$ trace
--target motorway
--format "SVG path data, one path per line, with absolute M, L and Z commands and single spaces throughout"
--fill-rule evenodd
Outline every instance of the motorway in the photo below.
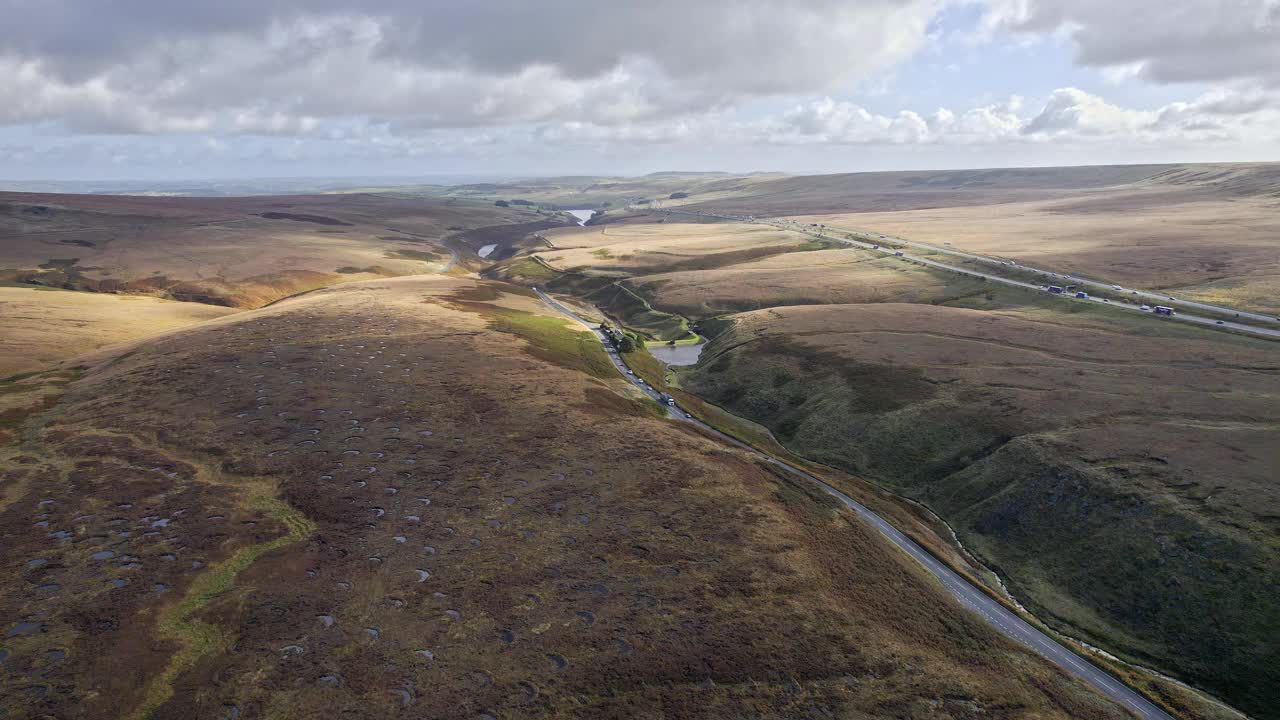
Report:
M 751 221 L 804 233 L 817 238 L 841 242 L 852 246 L 874 251 L 906 261 L 1007 285 L 1045 292 L 1045 286 L 947 264 L 905 253 L 898 255 L 894 249 L 881 247 L 873 241 L 859 241 L 827 234 L 820 229 L 814 229 L 789 221 L 755 219 Z M 1061 297 L 1065 300 L 1103 304 L 1121 311 L 1140 313 L 1164 321 L 1179 321 L 1232 330 L 1263 337 L 1280 338 L 1280 328 L 1264 327 L 1188 314 L 1180 312 L 1172 316 L 1160 316 L 1125 303 L 1112 303 L 1100 298 L 1078 299 L 1065 292 Z M 1278 319 L 1268 316 L 1182 300 L 1169 300 L 1167 296 L 1129 289 L 1136 297 L 1147 298 L 1158 304 L 1186 306 L 1278 324 Z M 884 236 L 885 241 L 959 256 L 991 264 L 1006 265 L 1006 261 L 888 236 Z M 1017 264 L 1019 270 L 1053 276 L 1073 284 L 1114 291 L 1112 285 Z M 658 212 L 732 220 L 747 221 L 747 217 L 701 212 L 662 209 Z M 867 235 L 860 231 L 842 231 Z
M 675 419 L 691 423 L 706 433 L 745 450 L 768 462 L 816 484 L 874 527 L 893 544 L 916 560 L 941 583 L 944 588 L 963 605 L 976 613 L 1003 634 L 1030 647 L 1073 676 L 1077 677 L 1143 720 L 1174 720 L 1170 716 L 1141 695 L 1029 624 L 940 561 L 881 517 L 837 489 L 811 474 L 723 433 L 691 416 L 679 407 L 668 407 L 668 414 Z M 548 306 L 591 330 L 608 351 L 610 345 L 599 325 L 586 320 L 535 287 L 535 292 Z M 619 353 L 609 352 L 609 356 L 620 373 L 648 396 L 661 403 L 661 394 L 632 373 Z
M 1114 292 L 1126 292 L 1140 300 L 1151 300 L 1156 304 L 1179 307 L 1187 307 L 1227 315 L 1232 315 L 1264 323 L 1280 325 L 1280 317 L 1272 316 L 1178 298 L 1153 292 L 1121 287 L 1095 280 L 1018 264 L 1018 268 L 1025 271 L 1047 275 L 1081 287 Z M 1006 265 L 1008 261 L 918 241 L 908 240 L 894 236 L 883 236 L 886 240 L 932 252 L 944 253 L 995 265 Z M 879 237 L 876 233 L 833 227 L 829 229 L 862 235 L 873 241 Z

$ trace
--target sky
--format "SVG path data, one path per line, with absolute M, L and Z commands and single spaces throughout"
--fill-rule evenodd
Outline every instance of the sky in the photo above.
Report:
M 1280 161 L 1280 0 L 647 0 L 643 3 L 590 0 L 223 0 L 197 3 L 147 0 L 0 0 L 0 135 L 0 180 L 161 180 L 287 177 L 616 174 L 687 170 L 815 172 L 1165 162 Z

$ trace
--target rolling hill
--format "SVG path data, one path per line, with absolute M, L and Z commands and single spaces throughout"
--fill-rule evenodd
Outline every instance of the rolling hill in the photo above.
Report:
M 0 534 L 4 541 L 0 694 L 10 715 L 137 718 L 314 717 L 646 717 L 733 718 L 749 716 L 1120 718 L 1126 715 L 963 610 L 906 557 L 825 498 L 745 454 L 659 416 L 613 372 L 599 345 L 516 287 L 437 276 L 344 284 L 81 359 L 68 368 L 5 387 L 11 393 L 45 393 L 40 404 L 16 419 L 17 438 L 2 449 Z

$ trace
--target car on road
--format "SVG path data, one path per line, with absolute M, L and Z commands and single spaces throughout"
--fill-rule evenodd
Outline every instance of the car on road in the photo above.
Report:
M 1151 306 L 1147 305 L 1143 305 L 1139 307 L 1141 311 L 1148 311 L 1148 312 L 1152 310 Z
M 1224 323 L 1224 321 L 1220 320 L 1218 320 L 1217 319 L 1216 324 L 1221 325 L 1225 324 Z
M 685 418 L 691 419 L 692 417 L 692 415 L 691 414 L 686 412 L 687 413 L 684 413 Z
M 1122 286 L 1116 285 L 1112 285 L 1111 288 L 1115 290 L 1123 290 Z

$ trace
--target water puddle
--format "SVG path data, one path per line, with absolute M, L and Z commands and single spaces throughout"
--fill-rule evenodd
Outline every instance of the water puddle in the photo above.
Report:
M 496 250 L 497 246 L 496 244 L 488 244 L 481 247 L 478 252 L 479 257 L 486 258 Z
M 11 637 L 31 635 L 39 631 L 43 628 L 43 624 L 39 622 L 27 621 L 23 621 L 16 624 L 5 633 L 5 637 Z

